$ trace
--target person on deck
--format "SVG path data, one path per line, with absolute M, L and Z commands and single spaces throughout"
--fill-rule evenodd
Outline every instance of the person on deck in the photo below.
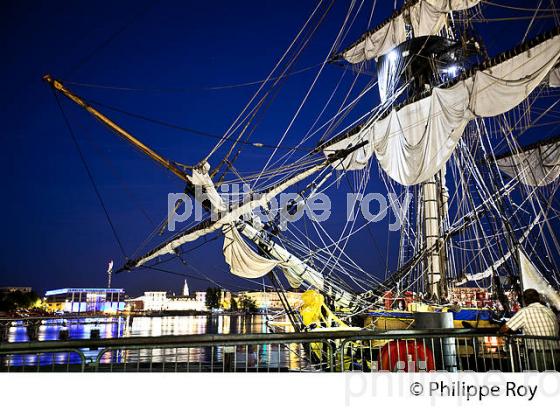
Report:
M 525 306 L 518 311 L 509 321 L 500 328 L 500 333 L 506 334 L 521 330 L 525 336 L 535 336 L 558 337 L 559 327 L 555 314 L 551 309 L 540 302 L 540 294 L 534 289 L 526 289 L 523 293 L 523 298 Z M 560 356 L 557 350 L 559 346 L 558 341 L 527 339 L 525 344 L 526 348 L 525 355 L 529 358 L 530 370 L 553 370 L 560 369 Z

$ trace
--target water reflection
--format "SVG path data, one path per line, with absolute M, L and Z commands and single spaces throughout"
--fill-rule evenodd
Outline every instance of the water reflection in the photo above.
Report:
M 101 370 L 113 370 L 113 366 L 120 366 L 120 370 L 133 366 L 139 369 L 152 370 L 153 366 L 170 370 L 169 366 L 182 370 L 198 370 L 202 371 L 217 370 L 234 367 L 239 370 L 263 370 L 292 369 L 300 366 L 300 345 L 289 345 L 269 344 L 255 346 L 170 348 L 118 350 L 105 352 L 99 359 Z M 60 331 L 67 329 L 70 339 L 89 339 L 93 330 L 98 330 L 100 338 L 176 335 L 269 333 L 265 315 L 221 315 L 143 317 L 68 320 L 54 319 L 43 322 L 38 331 L 38 341 L 59 339 Z M 13 355 L 3 358 L 3 366 L 69 366 L 82 362 L 79 353 L 62 353 L 34 355 Z M 28 333 L 21 323 L 14 323 L 9 334 L 9 342 L 22 342 L 29 341 Z M 89 361 L 95 360 L 102 350 L 81 349 L 81 353 Z

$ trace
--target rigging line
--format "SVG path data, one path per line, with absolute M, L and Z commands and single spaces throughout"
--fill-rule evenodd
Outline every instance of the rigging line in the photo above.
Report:
M 116 31 L 77 63 L 72 69 L 67 72 L 65 76 L 70 76 L 80 69 L 87 63 L 100 51 L 105 48 L 121 34 L 133 23 L 139 18 L 143 16 L 150 8 L 158 2 L 158 0 L 148 1 L 143 8 L 139 10 L 129 19 Z
M 169 274 L 177 276 L 185 277 L 200 280 L 212 284 L 226 290 L 231 291 L 231 286 L 241 290 L 246 290 L 238 285 L 225 286 L 223 283 L 219 283 L 210 278 L 201 276 L 197 276 L 192 274 L 177 272 L 167 269 L 150 266 L 143 266 L 142 269 L 147 269 Z
M 504 229 L 507 234 L 506 237 L 506 246 L 510 249 L 519 242 L 511 230 L 512 228 L 510 221 L 505 215 L 506 211 L 508 210 L 507 205 L 503 199 L 504 198 L 498 198 L 493 205 L 497 212 L 497 216 L 493 219 L 495 226 L 495 230 L 500 229 Z M 484 178 L 479 169 L 473 164 L 473 171 L 479 180 L 478 185 L 484 190 L 488 191 L 492 188 L 495 192 L 497 191 L 496 174 L 491 172 L 490 173 L 490 178 Z M 494 153 L 491 142 L 487 133 L 484 133 L 485 137 L 489 145 L 491 153 L 495 161 Z M 502 186 L 506 185 L 501 174 L 498 173 L 499 182 Z M 505 255 L 504 249 L 501 242 L 497 242 L 499 248 L 502 255 Z M 512 268 L 508 264 L 507 268 L 512 276 L 514 275 Z M 485 154 L 488 154 L 484 143 L 481 147 Z M 490 182 L 490 186 L 486 185 L 485 182 Z M 515 211 L 511 217 L 515 217 L 516 212 Z M 470 159 L 474 162 L 474 157 Z M 468 156 L 471 153 L 467 153 Z M 500 224 L 498 227 L 498 221 Z
M 350 96 L 360 73 L 358 71 L 344 99 L 339 106 L 336 114 L 316 131 L 312 132 L 315 127 L 327 108 L 338 89 L 346 72 L 344 70 L 337 84 L 326 103 L 314 122 L 309 129 L 302 140 L 298 143 L 298 147 L 302 145 L 319 131 L 323 127 L 328 124 L 328 128 L 323 133 L 320 139 L 320 141 L 324 140 L 332 131 L 343 120 L 353 107 L 354 102 L 358 102 L 369 90 L 367 85 L 351 103 L 345 106 L 346 102 Z M 289 151 L 271 165 L 276 167 L 276 164 L 280 162 L 285 163 L 290 157 L 293 151 Z M 347 112 L 335 122 L 335 118 L 344 110 Z M 368 84 L 376 84 L 376 80 L 372 79 Z
M 509 17 L 497 18 L 489 18 L 471 19 L 470 21 L 478 23 L 489 23 L 502 22 L 511 21 L 534 20 L 538 20 L 553 19 L 554 17 L 549 15 L 545 15 L 543 16 L 537 16 L 533 18 L 534 17 L 528 16 Z
M 309 137 L 310 132 L 316 125 L 326 110 L 339 87 L 344 77 L 346 72 L 342 72 L 342 74 L 339 79 L 333 91 L 328 99 L 324 105 L 321 111 L 312 125 L 306 134 L 302 139 L 297 145 L 298 147 L 302 145 Z M 294 151 L 289 151 L 282 156 L 279 160 L 275 162 L 272 166 L 274 166 L 279 162 L 285 159 L 289 158 Z M 283 164 L 286 162 L 284 160 Z
M 282 164 L 285 164 L 288 160 L 293 152 L 288 152 L 282 157 L 277 160 L 276 160 L 272 166 L 277 166 L 275 165 L 282 161 Z M 313 135 L 314 135 L 320 130 L 318 130 L 311 134 L 308 133 L 306 136 L 298 145 L 299 146 Z M 335 120 L 335 116 L 321 127 L 321 128 Z M 329 132 L 327 129 L 326 133 L 324 133 L 322 138 Z M 365 114 L 369 116 L 369 113 Z M 301 161 L 301 159 L 296 161 Z M 340 122 L 342 119 L 341 117 Z M 316 148 L 315 151 L 317 150 Z
M 294 171 L 297 171 L 309 166 L 321 162 L 322 158 L 315 158 L 313 159 L 292 164 L 277 168 L 272 168 L 264 174 L 268 177 L 279 177 L 283 176 L 285 177 Z M 230 168 L 229 174 L 233 174 L 237 178 L 226 179 L 219 183 L 215 183 L 216 187 L 226 184 L 230 184 L 242 182 L 246 182 L 249 183 L 254 181 L 258 175 L 252 172 L 240 172 L 231 164 L 227 164 Z M 228 195 L 227 191 L 221 194 Z M 262 188 L 266 190 L 266 186 Z M 271 184 L 273 187 L 274 183 Z
M 329 259 L 332 253 L 324 251 L 327 247 L 321 248 L 311 240 L 310 236 L 305 236 L 316 250 L 311 251 L 310 247 L 305 245 L 297 233 L 291 232 L 294 228 L 303 235 L 305 235 L 297 225 L 292 224 L 289 229 L 289 233 L 292 234 L 297 241 L 297 243 L 284 237 L 286 244 L 297 250 L 302 251 L 307 254 L 306 259 L 306 264 L 310 258 L 314 258 L 323 267 L 316 270 L 324 273 L 324 272 L 329 264 Z M 342 260 L 337 264 L 337 270 L 340 274 L 344 274 L 350 278 L 355 282 L 357 280 L 364 283 L 368 286 L 375 285 L 379 285 L 380 281 L 376 278 L 368 273 L 360 267 L 346 255 L 342 255 L 350 261 Z M 371 280 L 366 282 L 366 278 L 362 278 L 358 276 L 353 276 L 347 269 L 354 270 L 353 274 L 356 275 L 356 272 L 367 276 Z M 333 279 L 332 273 L 338 273 L 332 270 L 327 274 Z M 324 241 L 319 234 L 319 238 L 324 244 Z M 342 266 L 341 262 L 346 265 L 346 267 Z M 293 252 L 296 254 L 299 252 Z
M 85 139 L 92 146 L 94 150 L 105 163 L 112 173 L 114 178 L 118 181 L 122 188 L 127 194 L 131 202 L 135 202 L 140 212 L 146 219 L 150 226 L 154 226 L 155 223 L 141 204 L 139 199 L 125 182 L 114 163 L 109 156 L 105 155 L 105 153 L 101 147 L 95 139 Z
M 321 137 L 323 140 L 331 130 L 343 120 L 353 107 L 369 92 L 374 89 L 377 84 L 377 80 L 369 83 L 360 94 L 352 101 L 347 105 L 343 107 L 328 120 L 324 123 L 316 130 L 311 133 L 308 137 L 309 138 L 314 136 L 326 127 L 328 128 Z M 375 112 L 379 111 L 379 106 L 376 106 L 356 120 L 343 129 L 342 133 L 343 132 L 352 128 L 356 125 Z M 344 114 L 337 123 L 331 128 L 331 124 L 339 117 Z M 317 148 L 321 147 L 320 143 Z
M 164 87 L 160 88 L 151 88 L 127 87 L 112 85 L 89 83 L 72 81 L 61 79 L 64 83 L 76 86 L 88 88 L 103 89 L 118 91 L 143 92 L 164 93 L 176 93 L 202 91 L 217 91 L 227 89 L 233 89 L 251 86 L 286 78 L 312 70 L 322 64 L 319 63 L 289 72 L 278 76 L 256 81 L 246 82 L 242 83 L 217 86 L 188 87 L 180 88 L 168 88 Z
M 319 252 L 327 248 L 324 248 L 316 250 L 314 252 L 310 252 L 309 248 L 305 251 L 307 252 L 311 255 L 315 255 L 320 257 Z M 294 236 L 299 243 L 303 246 L 305 246 L 301 240 L 299 238 L 297 234 L 294 234 Z M 363 273 L 369 276 L 364 270 L 360 268 L 352 261 L 353 264 Z M 293 224 L 289 226 L 292 228 L 296 228 L 300 233 L 302 231 L 297 227 L 298 226 Z M 325 245 L 324 240 L 320 238 L 323 242 L 324 246 Z M 282 238 L 278 237 L 278 240 L 279 238 L 282 242 Z M 327 256 L 330 256 L 330 253 L 327 253 Z M 318 246 L 314 244 L 313 244 L 316 248 Z M 311 240 L 311 237 L 307 239 Z M 287 229 L 290 231 L 290 228 Z M 374 278 L 372 277 L 372 279 L 376 279 Z
M 306 252 L 307 254 L 306 261 L 310 258 L 314 258 L 324 266 L 320 271 L 324 271 L 328 262 L 327 258 L 331 257 L 331 252 L 325 250 L 333 245 L 327 245 L 322 248 L 318 248 L 318 246 L 309 236 L 305 236 L 316 250 L 311 251 L 311 248 L 302 242 L 297 233 L 291 232 L 294 228 L 303 235 L 304 234 L 297 225 L 291 225 L 290 228 L 289 233 L 293 235 L 300 245 L 292 240 L 285 239 L 289 245 L 296 249 Z M 381 283 L 378 279 L 360 267 L 346 255 L 342 255 L 346 258 L 341 260 L 338 267 L 341 273 L 350 276 L 348 269 L 353 270 L 355 275 L 357 273 L 365 275 L 370 279 L 370 283 L 377 285 Z M 352 280 L 360 280 L 366 284 L 365 278 L 354 277 Z M 324 244 L 324 242 L 319 233 L 319 238 Z M 346 266 L 342 266 L 343 263 Z
M 537 16 L 539 12 L 539 10 L 542 4 L 542 0 L 539 0 L 538 6 L 537 7 L 527 28 L 522 40 L 521 43 L 524 43 L 526 39 Z
M 320 223 L 315 223 L 315 220 L 313 224 L 312 225 L 316 232 L 323 246 L 320 250 L 330 248 L 331 246 L 335 248 L 333 251 L 340 250 L 340 254 L 339 261 L 354 267 L 358 271 L 362 273 L 367 275 L 370 279 L 374 281 L 379 281 L 368 273 L 361 267 L 351 258 L 347 254 L 344 250 L 336 249 L 339 248 L 338 243 L 340 241 L 335 241 L 334 239 L 325 229 Z M 342 269 L 341 273 L 343 273 L 351 278 L 355 282 L 357 278 L 351 276 L 339 263 L 339 268 Z M 318 228 L 320 228 L 323 233 L 328 239 L 332 243 L 329 245 L 327 245 L 320 232 Z M 329 262 L 332 257 L 332 253 L 328 253 L 326 257 L 328 256 Z M 326 264 L 322 270 L 326 270 Z M 333 273 L 332 268 L 329 274 Z M 344 260 L 340 260 L 342 257 Z
M 365 172 L 362 173 L 361 181 L 358 184 L 357 190 L 360 194 L 355 195 L 351 206 L 352 215 L 352 223 L 350 227 L 350 231 L 346 240 L 341 239 L 343 235 L 345 235 L 347 229 L 350 222 L 348 218 L 340 234 L 339 239 L 335 242 L 333 242 L 340 254 L 337 259 L 335 256 L 334 264 L 331 264 L 331 261 L 334 256 L 334 253 L 330 255 L 327 264 L 333 266 L 333 267 L 329 273 L 332 273 L 332 269 L 338 264 L 341 256 L 345 253 L 345 249 L 347 245 L 349 238 L 352 233 L 357 219 L 357 215 L 359 211 L 359 206 L 357 206 L 359 199 L 359 195 L 363 195 L 366 187 L 369 174 L 369 168 L 372 164 L 368 162 L 368 166 Z M 352 184 L 349 180 L 347 172 L 343 169 L 343 174 L 346 178 L 351 189 L 352 189 Z M 342 242 L 342 247 L 338 246 Z
M 511 10 L 522 11 L 535 11 L 539 9 L 513 6 L 507 5 L 502 4 L 491 1 L 486 0 L 482 0 L 482 3 L 492 6 L 503 8 Z M 541 9 L 542 12 L 555 12 L 559 10 L 558 8 L 552 8 L 548 9 Z
M 158 125 L 172 129 L 209 138 L 222 140 L 224 137 L 219 135 L 187 127 L 161 120 L 156 119 L 140 114 L 133 113 L 129 111 L 119 108 L 94 100 L 88 99 L 83 99 L 91 105 L 96 105 L 100 107 L 108 109 L 112 111 Z M 256 148 L 295 150 L 303 151 L 307 153 L 313 150 L 313 148 L 305 148 L 289 147 L 277 145 L 271 145 L 255 142 L 240 142 L 244 144 L 250 145 Z M 225 137 L 226 140 L 235 141 L 235 139 L 231 137 Z
M 359 100 L 367 91 L 362 93 L 351 103 L 343 108 L 339 108 L 339 110 L 331 119 L 327 121 L 320 127 L 315 131 L 311 133 L 311 128 L 307 133 L 303 139 L 298 143 L 297 147 L 301 146 L 305 142 L 315 135 L 323 128 L 328 125 L 328 128 L 322 133 L 321 140 L 325 138 L 332 130 L 335 127 L 342 121 L 352 108 L 353 104 Z M 284 164 L 289 160 L 294 151 L 289 151 L 275 161 L 271 166 L 274 167 L 279 163 Z M 337 116 L 342 113 L 342 110 L 346 110 L 346 112 L 335 124 L 335 120 Z M 356 121 L 360 121 L 372 112 L 370 111 Z M 355 86 L 353 82 L 352 87 Z M 316 125 L 314 124 L 312 128 Z M 315 150 L 317 149 L 315 146 Z M 265 175 L 263 172 L 263 176 Z
M 251 116 L 247 116 L 239 125 L 245 120 L 246 124 L 237 137 L 236 141 L 233 143 L 225 156 L 210 175 L 213 176 L 220 170 L 222 164 L 229 162 L 229 164 L 235 163 L 243 150 L 239 147 L 230 161 L 230 157 L 234 151 L 237 145 L 240 140 L 243 144 L 247 144 L 264 118 L 265 114 L 269 109 L 281 91 L 282 82 L 286 80 L 278 78 L 257 104 L 253 110 L 254 112 Z M 310 38 L 315 34 L 316 27 L 311 33 L 307 35 L 307 39 L 297 52 L 292 58 L 290 62 L 283 71 L 282 74 L 289 72 L 293 63 L 297 60 L 305 48 Z M 245 131 L 251 128 L 245 137 L 244 141 L 241 140 Z M 225 174 L 222 173 L 217 182 L 223 181 Z M 232 132 L 236 132 L 237 127 Z
M 331 47 L 329 52 L 324 60 L 313 81 L 306 93 L 304 97 L 292 119 L 288 125 L 281 138 L 279 145 L 281 145 L 296 120 L 299 116 L 304 105 L 309 97 L 331 56 L 335 46 L 334 43 Z M 316 29 L 324 20 L 324 19 L 334 4 L 334 0 L 332 0 L 328 6 L 325 12 L 318 23 Z M 264 172 L 277 151 L 278 150 L 274 150 L 263 167 Z M 346 24 L 349 16 L 348 13 L 341 29 L 342 30 Z M 340 30 L 334 42 L 336 43 L 341 34 Z M 350 9 L 349 10 L 349 14 L 354 4 L 353 1 Z M 258 178 L 257 180 L 254 184 L 258 183 Z
M 322 141 L 332 130 L 335 127 L 341 122 L 353 106 L 353 103 L 359 101 L 360 98 L 368 92 L 367 87 L 355 98 L 353 102 L 344 107 L 344 105 L 349 97 L 358 79 L 360 72 L 356 72 L 356 76 L 349 89 L 344 100 L 340 105 L 336 114 L 318 129 L 312 133 L 318 122 L 323 115 L 339 87 L 346 72 L 346 70 L 344 70 L 337 84 L 326 103 L 314 122 L 309 129 L 303 139 L 299 142 L 298 146 L 301 145 L 313 136 L 326 125 L 330 125 L 320 138 Z M 288 152 L 276 161 L 273 166 L 282 161 L 285 163 L 293 152 Z M 335 118 L 344 110 L 347 110 L 346 114 L 342 117 L 341 117 L 337 123 L 334 122 Z M 354 22 L 361 8 L 361 4 L 357 12 L 349 27 L 350 28 Z M 339 41 L 335 40 L 335 48 L 337 45 L 337 41 L 339 44 L 342 39 Z M 369 83 L 374 83 L 376 79 L 372 79 Z M 344 24 L 340 32 L 341 34 L 344 30 Z M 351 10 L 349 10 L 349 15 L 351 14 Z
M 67 116 L 59 99 L 54 90 L 53 92 L 54 97 L 62 115 L 67 128 L 70 135 L 78 152 L 79 156 L 88 176 L 88 177 L 109 224 L 114 237 L 125 259 L 127 259 L 126 253 L 122 243 L 117 233 L 114 225 L 111 219 L 102 197 L 95 181 L 92 173 L 88 165 L 79 143 L 69 121 Z
M 297 34 L 282 56 L 278 61 L 268 76 L 267 79 L 271 77 L 284 60 L 296 43 L 299 38 L 305 31 L 307 27 L 314 17 L 316 12 L 318 11 L 324 0 L 320 0 L 311 14 L 303 26 Z M 238 116 L 233 122 L 226 132 L 224 133 L 223 137 L 229 137 L 231 132 L 234 127 L 242 117 L 249 108 L 250 106 L 260 93 L 266 83 L 264 81 L 248 102 Z M 209 153 L 205 158 L 207 159 L 222 145 L 224 141 L 220 141 Z M 288 67 L 292 64 L 290 63 Z
M 339 252 L 339 256 L 335 258 L 334 264 L 338 265 L 342 256 L 347 256 L 346 249 L 350 238 L 354 232 L 354 228 L 358 218 L 359 208 L 358 202 L 360 198 L 356 195 L 351 207 L 352 211 L 352 222 L 348 228 L 349 221 L 346 222 L 340 234 L 339 238 L 336 242 L 336 247 Z M 357 190 L 362 197 L 365 191 L 369 177 L 369 172 L 371 165 L 371 161 L 365 171 L 362 174 L 361 181 L 356 181 L 358 186 Z M 347 228 L 349 229 L 346 240 L 340 239 L 345 235 Z M 350 186 L 351 184 L 347 173 L 343 172 Z M 333 255 L 329 256 L 328 264 L 331 264 Z M 332 273 L 332 270 L 328 273 Z

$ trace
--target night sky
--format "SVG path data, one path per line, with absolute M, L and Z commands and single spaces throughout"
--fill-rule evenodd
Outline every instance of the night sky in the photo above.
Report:
M 114 258 L 116 268 L 124 261 L 51 90 L 40 78 L 47 73 L 68 82 L 68 87 L 86 98 L 146 116 L 217 135 L 224 132 L 259 86 L 255 85 L 216 89 L 211 88 L 257 81 L 265 78 L 314 8 L 314 1 L 132 1 L 109 1 L 3 1 L 0 17 L 1 73 L 2 175 L 0 285 L 31 286 L 40 292 L 59 287 L 104 287 L 107 261 Z M 132 255 L 166 214 L 168 192 L 181 192 L 183 187 L 178 179 L 134 150 L 72 103 L 61 100 L 127 255 Z M 186 164 L 196 164 L 215 145 L 216 139 L 164 127 L 99 108 L 139 138 L 165 156 Z M 319 68 L 290 76 L 263 118 L 252 140 L 273 144 L 284 131 Z M 211 284 L 200 276 L 207 275 L 228 288 L 253 287 L 229 275 L 221 254 L 222 241 L 216 241 L 186 255 L 188 266 L 170 265 L 168 269 L 188 275 L 191 289 L 204 289 Z M 328 65 L 309 100 L 283 144 L 293 146 L 310 127 L 344 72 L 342 67 Z M 338 0 L 295 65 L 296 70 L 318 65 L 325 58 L 346 13 L 347 2 Z M 348 251 L 366 270 L 384 275 L 388 224 L 379 223 L 361 240 L 356 241 Z M 113 286 L 124 287 L 131 296 L 146 290 L 181 290 L 183 277 L 143 269 L 114 276 Z M 492 54 L 512 47 L 522 39 L 528 20 L 477 25 Z M 248 147 L 235 165 L 246 172 L 260 170 L 271 150 Z M 366 30 L 373 1 L 367 0 L 343 45 L 347 45 Z M 372 25 L 380 23 L 392 12 L 393 1 L 377 1 Z M 363 98 L 354 118 L 378 102 L 376 91 Z M 488 7 L 487 16 L 528 16 L 528 13 Z M 552 20 L 536 20 L 530 38 L 552 26 Z M 335 232 L 345 219 L 342 211 L 329 220 L 328 230 Z M 377 174 L 372 176 L 369 191 L 386 191 Z M 109 85 L 129 90 L 89 88 L 69 82 Z M 341 89 L 348 88 L 355 76 L 348 71 L 341 81 Z M 513 5 L 528 5 L 531 1 L 507 1 Z M 396 244 L 397 235 L 388 239 Z M 342 185 L 336 191 L 347 192 Z M 393 258 L 395 246 L 388 252 Z M 334 106 L 342 102 L 341 94 Z

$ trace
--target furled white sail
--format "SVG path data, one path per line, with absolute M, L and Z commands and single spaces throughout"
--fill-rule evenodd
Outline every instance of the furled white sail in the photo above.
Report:
M 350 135 L 330 146 L 326 146 L 323 150 L 326 156 L 333 150 L 345 148 L 367 141 L 369 146 L 365 146 L 356 151 L 341 164 L 335 164 L 338 169 L 355 170 L 364 168 L 371 156 L 375 154 L 383 170 L 393 179 L 403 185 L 412 185 L 426 181 L 442 169 L 454 150 L 468 121 L 476 117 L 489 117 L 498 115 L 508 111 L 522 102 L 545 78 L 560 58 L 560 35 L 556 35 L 502 62 L 482 71 L 478 71 L 472 76 L 448 88 L 434 88 L 431 95 L 398 109 L 393 109 L 384 119 L 372 121 L 355 133 Z
M 546 77 L 559 60 L 560 54 L 560 35 L 557 35 L 530 48 L 526 51 L 504 61 L 485 70 L 476 72 L 476 74 L 464 82 L 469 89 L 471 96 L 469 107 L 474 114 L 481 117 L 492 117 L 508 111 L 524 101 L 528 96 Z
M 498 166 L 501 171 L 529 186 L 545 186 L 555 181 L 560 175 L 560 141 L 548 144 L 544 144 L 535 148 L 531 149 L 496 160 Z
M 405 7 L 402 11 L 376 30 L 366 34 L 363 38 L 343 53 L 344 59 L 353 64 L 377 58 L 386 53 L 407 39 L 407 23 L 411 24 L 414 37 L 419 37 L 437 34 L 446 24 L 448 14 L 453 11 L 465 10 L 478 4 L 482 0 L 421 0 L 409 7 Z
M 374 153 L 373 148 L 373 122 L 371 122 L 358 131 L 336 143 L 329 145 L 323 149 L 323 153 L 327 157 L 337 151 L 356 146 L 364 141 L 368 142 L 361 147 L 355 150 L 345 158 L 332 166 L 336 169 L 348 171 L 359 170 L 365 168 Z
M 281 262 L 281 266 L 291 286 L 303 282 L 331 297 L 336 301 L 338 306 L 347 307 L 355 306 L 358 303 L 357 296 L 350 293 L 342 289 L 335 289 L 325 283 L 323 275 L 312 267 L 284 248 L 273 241 L 264 237 L 260 232 L 249 224 L 245 224 L 240 229 L 240 233 L 255 243 L 266 247 L 269 254 L 274 258 Z
M 294 257 L 290 256 L 287 261 L 266 258 L 258 254 L 250 248 L 240 234 L 236 226 L 233 224 L 224 227 L 224 240 L 223 251 L 226 263 L 230 266 L 231 273 L 240 277 L 253 279 L 262 277 L 278 266 L 281 268 L 288 282 L 292 288 L 299 288 L 303 282 L 305 277 L 301 275 L 301 271 L 298 267 L 298 263 L 295 263 Z M 242 228 L 246 236 L 250 237 L 254 243 L 258 245 L 266 242 L 261 237 L 260 232 L 250 226 L 244 224 Z M 313 284 L 322 286 L 323 283 L 321 274 L 317 273 L 310 278 Z M 281 251 L 276 250 L 274 253 L 281 257 Z
M 194 241 L 223 227 L 237 221 L 244 215 L 249 215 L 252 211 L 258 207 L 266 207 L 269 202 L 278 195 L 290 187 L 325 168 L 331 162 L 325 161 L 306 170 L 283 182 L 266 192 L 249 201 L 243 203 L 237 207 L 226 213 L 214 222 L 198 229 L 189 231 L 174 238 L 161 247 L 149 254 L 144 256 L 134 263 L 133 267 L 138 267 L 160 256 L 174 253 L 176 248 L 186 243 Z
M 302 279 L 296 275 L 298 274 L 291 269 L 292 268 L 286 268 L 282 267 L 282 270 L 291 288 L 296 289 L 298 289 L 303 283 L 303 279 Z
M 196 195 L 206 195 L 210 201 L 215 211 L 224 211 L 228 208 L 217 191 L 213 182 L 209 174 L 210 167 L 209 163 L 205 161 L 201 166 L 193 168 L 192 175 L 190 180 L 196 188 L 201 189 L 201 192 Z
M 259 278 L 267 274 L 277 266 L 279 261 L 266 258 L 258 254 L 250 248 L 243 238 L 240 235 L 235 225 L 224 226 L 224 240 L 223 251 L 226 263 L 230 266 L 231 273 L 237 276 L 245 278 Z
M 367 60 L 376 59 L 389 51 L 399 44 L 406 40 L 406 28 L 404 18 L 402 13 L 394 18 L 377 30 L 368 34 L 359 42 L 344 52 L 343 56 L 345 60 L 352 64 L 360 63 Z
M 543 296 L 554 306 L 558 309 L 560 309 L 560 294 L 549 284 L 536 267 L 529 259 L 523 250 L 519 249 L 519 259 L 521 271 L 521 278 L 523 289 L 529 289 L 531 288 L 536 290 Z
M 471 117 L 467 108 L 468 100 L 468 91 L 462 82 L 448 89 L 434 89 L 431 96 L 406 106 L 399 110 L 394 110 L 385 118 L 375 123 L 373 135 L 373 143 L 376 156 L 381 166 L 391 178 L 405 185 L 411 185 L 426 181 L 435 175 L 447 161 L 452 154 L 465 128 Z
M 270 240 L 265 239 L 258 230 L 248 224 L 244 224 L 240 231 L 247 238 L 257 244 L 266 246 L 270 255 L 275 258 L 281 263 L 284 271 L 287 275 L 289 280 L 297 282 L 305 282 L 320 290 L 324 289 L 324 279 L 322 274 L 311 267 L 281 246 Z
M 547 83 L 549 87 L 551 87 L 555 88 L 560 87 L 560 67 L 557 67 L 550 72 L 547 79 Z

